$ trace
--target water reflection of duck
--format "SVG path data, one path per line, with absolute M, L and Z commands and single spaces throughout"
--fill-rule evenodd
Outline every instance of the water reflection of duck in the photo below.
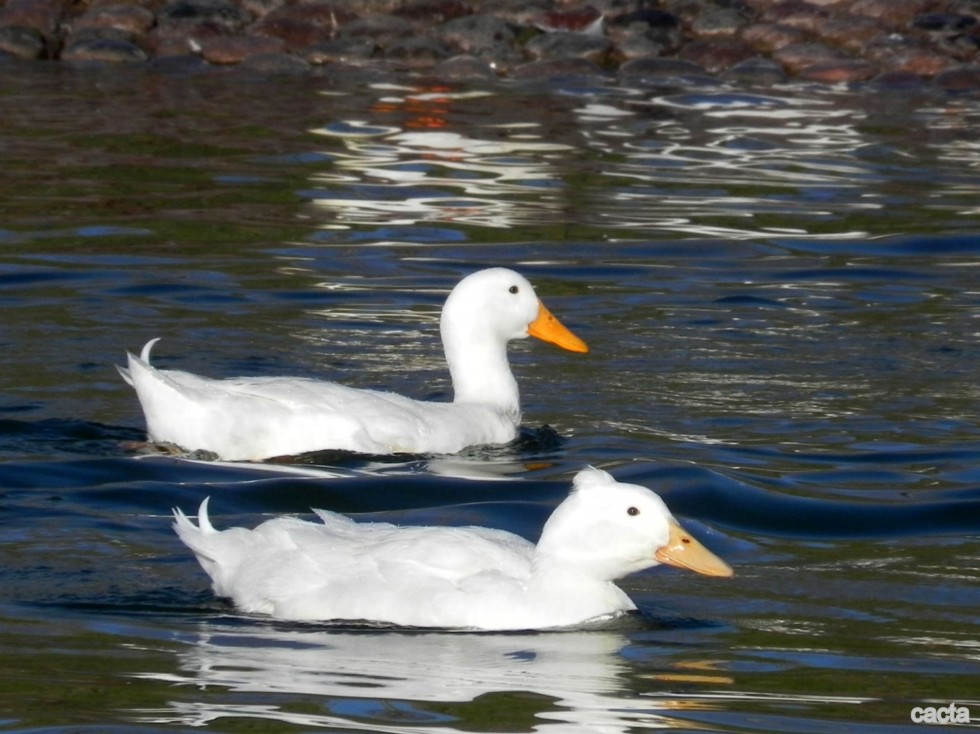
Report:
M 515 438 L 520 420 L 519 392 L 507 359 L 507 342 L 531 335 L 574 352 L 588 352 L 587 345 L 559 322 L 538 299 L 530 283 L 514 271 L 494 267 L 467 276 L 451 291 L 441 314 L 441 334 L 455 392 L 453 403 L 419 401 L 389 392 L 357 389 L 331 382 L 291 377 L 258 377 L 215 380 L 180 371 L 155 369 L 148 361 L 155 339 L 145 346 L 140 357 L 128 354 L 128 368 L 119 368 L 123 377 L 138 393 L 151 441 L 174 444 L 188 451 L 206 450 L 225 460 L 255 460 L 329 449 L 375 454 L 450 454 L 470 446 L 507 443 Z
M 269 520 L 253 530 L 237 528 L 217 532 L 209 521 L 205 499 L 196 526 L 178 509 L 174 528 L 211 578 L 216 594 L 231 598 L 240 610 L 292 620 L 366 620 L 403 626 L 499 630 L 565 627 L 616 616 L 637 607 L 613 581 L 624 576 L 663 563 L 714 576 L 731 576 L 732 570 L 681 528 L 661 499 L 643 486 L 619 483 L 605 471 L 589 468 L 576 475 L 571 493 L 546 522 L 537 546 L 510 532 L 488 528 L 400 527 L 385 523 L 358 523 L 342 515 L 316 510 L 323 524 L 288 517 Z
M 628 691 L 629 664 L 618 652 L 630 642 L 621 632 L 609 630 L 567 631 L 557 634 L 464 635 L 428 631 L 423 633 L 264 625 L 241 627 L 210 619 L 179 653 L 179 669 L 138 673 L 138 677 L 166 683 L 169 696 L 165 709 L 138 710 L 141 721 L 199 727 L 224 719 L 259 719 L 320 730 L 447 733 L 488 730 L 488 714 L 494 731 L 563 732 L 571 730 L 613 733 L 647 728 L 659 705 Z M 300 705 L 314 697 L 317 706 Z

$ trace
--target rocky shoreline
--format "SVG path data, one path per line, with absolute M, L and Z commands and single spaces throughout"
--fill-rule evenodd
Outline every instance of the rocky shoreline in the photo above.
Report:
M 565 75 L 610 75 L 628 78 L 675 76 L 710 76 L 767 84 L 794 79 L 830 83 L 874 81 L 894 85 L 926 83 L 953 90 L 980 88 L 980 0 L 593 0 L 589 3 L 566 0 L 113 0 L 5 0 L 0 8 L 0 58 L 58 60 L 74 64 L 175 64 L 205 68 L 236 65 L 274 73 L 314 73 L 342 66 L 423 72 L 447 79 L 544 78 Z

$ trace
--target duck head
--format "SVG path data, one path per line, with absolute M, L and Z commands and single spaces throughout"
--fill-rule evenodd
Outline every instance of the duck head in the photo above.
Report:
M 570 351 L 584 353 L 588 351 L 587 345 L 563 325 L 539 300 L 530 282 L 515 271 L 504 268 L 491 268 L 475 272 L 464 278 L 454 287 L 443 307 L 441 322 L 444 342 L 449 339 L 470 340 L 480 338 L 500 343 L 532 336 Z
M 554 512 L 545 525 L 538 546 L 538 555 L 549 561 L 575 565 L 593 577 L 611 581 L 659 564 L 670 565 L 710 576 L 728 577 L 734 575 L 731 567 L 702 545 L 678 523 L 659 496 L 642 486 L 617 482 L 608 472 L 589 467 L 575 477 L 571 494 Z

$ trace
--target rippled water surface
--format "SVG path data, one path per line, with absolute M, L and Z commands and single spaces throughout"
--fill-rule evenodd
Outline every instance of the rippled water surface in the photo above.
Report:
M 892 732 L 929 730 L 911 720 L 912 707 L 960 705 L 979 721 L 980 388 L 980 99 L 909 89 L 736 88 L 690 78 L 628 88 L 594 79 L 467 86 L 372 74 L 302 79 L 82 70 L 37 65 L 0 67 L 0 278 L 4 303 L 0 364 L 0 730 L 25 732 L 288 731 L 624 731 L 667 728 L 712 732 Z M 291 625 L 241 615 L 213 596 L 198 565 L 169 529 L 170 507 L 194 508 L 207 495 L 219 527 L 317 507 L 409 524 L 483 524 L 534 537 L 578 469 L 588 463 L 657 490 L 697 536 L 737 569 L 729 581 L 658 568 L 622 581 L 641 613 L 602 628 L 531 634 L 459 634 L 332 625 Z M 498 263 L 526 273 L 552 311 L 592 346 L 587 356 L 522 341 L 511 348 L 528 427 L 520 443 L 453 457 L 360 457 L 320 454 L 264 465 L 228 465 L 163 455 L 145 447 L 140 407 L 112 366 L 156 336 L 158 364 L 216 376 L 299 374 L 439 399 L 451 396 L 437 335 L 439 305 L 465 273 Z

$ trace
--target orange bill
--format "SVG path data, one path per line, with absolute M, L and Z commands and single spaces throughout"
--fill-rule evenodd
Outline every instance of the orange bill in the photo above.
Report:
M 655 552 L 655 559 L 660 563 L 682 568 L 709 576 L 730 577 L 735 574 L 730 566 L 712 553 L 687 532 L 675 521 L 671 519 L 669 541 Z
M 589 351 L 586 343 L 570 331 L 539 301 L 539 308 L 537 318 L 528 326 L 528 332 L 531 336 L 573 352 L 585 353 Z

